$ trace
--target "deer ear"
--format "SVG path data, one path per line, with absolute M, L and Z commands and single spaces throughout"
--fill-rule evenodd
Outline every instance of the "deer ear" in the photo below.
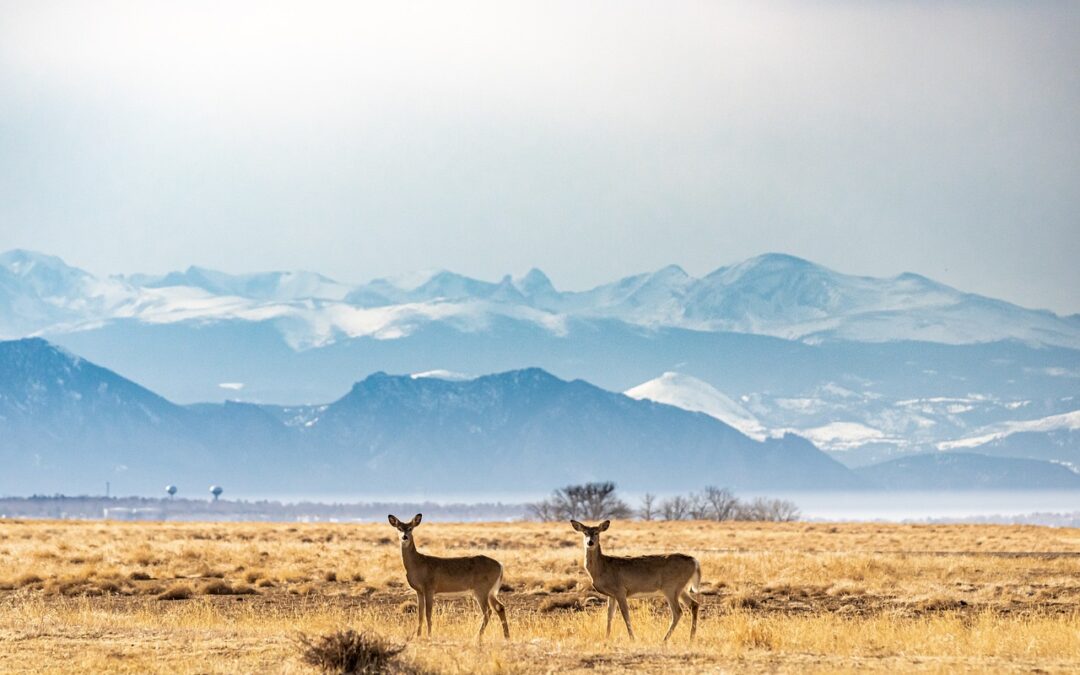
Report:
M 572 525 L 573 529 L 579 532 L 584 532 L 584 528 L 585 526 L 581 523 L 575 520 L 570 520 L 570 524 Z
M 420 523 L 422 519 L 422 514 L 419 513 L 415 515 L 410 524 L 414 527 L 420 524 Z
M 598 527 L 601 532 L 605 531 L 609 528 L 610 524 L 610 520 L 604 520 Z
M 388 520 L 391 525 L 398 528 L 401 524 L 400 520 L 396 516 L 392 515 L 388 515 Z

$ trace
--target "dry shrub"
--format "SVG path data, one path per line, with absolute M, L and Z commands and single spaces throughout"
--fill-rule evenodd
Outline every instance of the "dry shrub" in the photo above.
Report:
M 187 584 L 174 584 L 156 597 L 160 600 L 184 600 L 193 597 L 195 593 L 191 586 Z
M 756 608 L 760 605 L 760 601 L 757 595 L 748 591 L 740 591 L 728 596 L 725 602 L 728 608 L 733 610 L 744 609 L 752 609 Z
M 303 635 L 298 637 L 298 644 L 303 662 L 318 669 L 324 673 L 368 675 L 401 672 L 411 672 L 411 669 L 398 662 L 397 657 L 406 647 L 390 643 L 381 637 L 369 632 L 359 633 L 352 629 L 348 629 L 313 638 Z
M 254 588 L 241 584 L 233 586 L 223 581 L 218 580 L 207 583 L 202 589 L 202 593 L 206 595 L 248 595 L 257 593 Z
M 351 581 L 356 582 L 361 582 L 365 581 L 364 576 L 358 572 L 354 572 L 350 577 Z
M 545 584 L 545 590 L 554 593 L 561 593 L 570 591 L 577 588 L 577 580 L 572 578 L 566 578 L 562 579 L 550 581 Z
M 833 597 L 840 596 L 861 596 L 866 594 L 865 590 L 862 586 L 851 580 L 845 579 L 841 579 L 832 584 L 827 590 L 826 594 Z
M 323 577 L 326 582 L 336 582 L 338 579 L 337 573 L 334 571 L 328 571 L 324 573 Z
M 146 572 L 142 571 L 136 571 L 129 574 L 129 579 L 135 581 L 144 581 L 151 580 L 152 576 Z
M 263 578 L 258 580 L 256 586 L 260 588 L 270 588 L 275 586 L 274 582 L 268 578 Z
M 92 597 L 110 594 L 119 594 L 124 591 L 120 584 L 112 580 L 105 579 L 96 581 L 89 576 L 81 575 L 67 575 L 53 578 L 49 580 L 40 587 L 46 596 L 87 596 Z
M 584 609 L 582 602 L 579 597 L 567 597 L 553 597 L 545 599 L 541 604 L 539 609 L 541 613 L 549 613 L 559 611 L 580 611 Z
M 917 600 L 913 603 L 913 607 L 917 610 L 923 612 L 935 612 L 954 611 L 962 609 L 968 606 L 968 603 L 964 600 L 942 597 L 928 597 Z
M 303 584 L 289 589 L 289 593 L 296 595 L 306 596 L 315 594 L 318 589 L 314 584 L 309 583 L 307 584 Z
M 43 581 L 42 577 L 32 573 L 28 573 L 20 576 L 14 581 L 14 587 L 24 587 L 42 583 Z
M 401 614 L 413 614 L 417 612 L 418 606 L 415 600 L 407 600 L 399 603 L 398 609 Z

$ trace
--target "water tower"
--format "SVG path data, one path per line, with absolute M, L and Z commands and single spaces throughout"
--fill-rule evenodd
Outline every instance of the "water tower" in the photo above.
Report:
M 215 485 L 210 487 L 210 492 L 212 496 L 212 500 L 216 502 L 223 491 L 222 487 Z
M 165 492 L 169 495 L 170 499 L 174 497 L 178 490 L 176 486 L 171 484 L 165 487 Z

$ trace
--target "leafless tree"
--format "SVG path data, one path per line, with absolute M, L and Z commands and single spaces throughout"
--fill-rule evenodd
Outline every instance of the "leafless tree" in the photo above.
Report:
M 687 509 L 688 515 L 691 520 L 705 520 L 709 518 L 710 507 L 708 502 L 702 494 L 698 493 L 690 493 L 687 499 Z
M 734 496 L 728 488 L 718 488 L 714 486 L 707 486 L 704 490 L 704 498 L 709 503 L 710 518 L 719 521 L 731 520 L 734 516 L 739 505 L 739 501 Z
M 662 517 L 666 520 L 685 520 L 688 514 L 688 500 L 684 497 L 680 495 L 664 500 L 660 505 L 660 510 Z
M 647 492 L 641 499 L 641 505 L 638 510 L 638 516 L 641 520 L 650 521 L 654 520 L 658 514 L 655 495 Z
M 737 520 L 787 522 L 798 520 L 800 510 L 790 501 L 779 499 L 771 499 L 763 497 L 759 497 L 740 506 L 736 518 Z
M 528 505 L 530 514 L 535 518 L 548 521 L 570 519 L 597 520 L 627 518 L 633 514 L 631 508 L 615 495 L 616 485 L 611 482 L 594 482 L 580 485 L 571 485 L 554 491 L 551 497 L 546 500 Z

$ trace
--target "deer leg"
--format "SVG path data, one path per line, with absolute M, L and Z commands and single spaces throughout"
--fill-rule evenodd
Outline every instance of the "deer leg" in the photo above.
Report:
M 690 593 L 684 590 L 682 596 L 685 601 L 690 608 L 692 621 L 690 639 L 693 640 L 696 634 L 700 606 L 700 602 Z
M 665 595 L 672 613 L 672 618 L 670 626 L 664 638 L 665 643 L 669 639 L 675 629 L 681 618 L 683 611 L 679 602 L 679 598 L 678 593 L 670 593 Z
M 434 592 L 425 593 L 425 605 L 424 609 L 427 623 L 427 636 L 430 637 L 432 629 L 432 614 L 434 598 Z
M 628 634 L 631 640 L 636 639 L 632 629 L 628 604 L 625 594 L 615 596 L 619 606 L 619 608 L 627 628 Z
M 498 615 L 503 627 L 504 639 L 509 640 L 510 634 L 504 605 L 497 597 L 494 591 L 488 596 L 488 602 Z
M 422 633 L 424 618 L 425 594 L 421 591 L 417 589 L 416 593 L 417 597 L 417 610 L 418 622 L 416 634 L 416 637 L 420 637 Z
M 610 639 L 611 633 L 612 623 L 616 606 L 616 602 L 614 596 L 608 596 L 607 613 L 607 620 L 606 637 Z
M 479 592 L 475 592 L 474 595 L 482 614 L 482 621 L 477 636 L 477 642 L 480 643 L 484 632 L 489 621 L 491 612 L 491 608 L 485 596 Z

